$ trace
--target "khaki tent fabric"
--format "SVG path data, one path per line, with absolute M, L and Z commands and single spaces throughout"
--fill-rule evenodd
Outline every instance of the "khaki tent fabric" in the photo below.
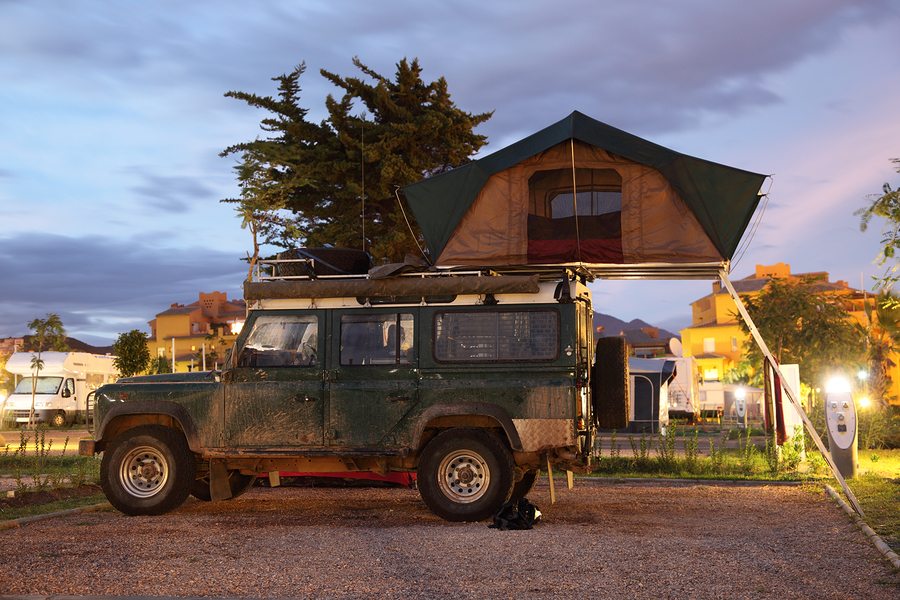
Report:
M 534 264 L 533 256 L 529 258 L 528 220 L 530 208 L 529 181 L 535 173 L 558 170 L 571 172 L 573 160 L 577 169 L 611 169 L 621 177 L 622 204 L 621 217 L 621 260 L 596 260 L 598 254 L 590 252 L 591 240 L 579 223 L 581 254 L 572 261 L 592 263 L 605 262 L 639 263 L 646 262 L 714 262 L 724 260 L 692 213 L 662 175 L 654 169 L 611 154 L 602 149 L 580 142 L 563 142 L 490 177 L 448 241 L 436 264 L 441 265 L 515 265 Z
M 686 269 L 718 269 L 721 264 L 731 260 L 760 200 L 759 190 L 767 176 L 679 153 L 601 122 L 576 111 L 565 118 L 490 155 L 402 188 L 404 195 L 420 228 L 432 262 L 439 266 L 480 266 L 581 264 L 615 267 L 615 272 L 644 273 L 684 273 Z M 566 188 L 566 169 L 579 190 L 575 195 Z M 528 179 L 542 170 L 547 170 L 532 181 L 535 192 L 529 197 Z M 561 210 L 571 200 L 573 209 Z M 590 201 L 591 210 L 580 210 Z

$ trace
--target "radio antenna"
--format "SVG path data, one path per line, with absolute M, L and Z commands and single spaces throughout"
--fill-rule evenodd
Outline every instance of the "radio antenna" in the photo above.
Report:
M 365 164 L 364 153 L 365 149 L 364 130 L 366 113 L 364 110 L 361 115 L 361 200 L 362 242 L 362 251 L 366 252 L 365 219 L 366 221 L 365 206 Z

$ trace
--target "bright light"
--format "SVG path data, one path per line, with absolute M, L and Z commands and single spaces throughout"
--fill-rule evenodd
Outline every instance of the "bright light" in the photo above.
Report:
M 827 394 L 844 393 L 849 393 L 851 389 L 850 382 L 846 377 L 840 376 L 834 376 L 826 382 L 825 390 Z
M 863 396 L 857 400 L 857 403 L 861 410 L 862 409 L 866 409 L 870 407 L 871 405 L 871 401 L 869 397 L 865 396 Z
M 865 370 L 859 370 L 857 374 L 857 378 L 861 381 L 863 381 L 867 380 L 869 375 L 867 371 Z
M 746 389 L 742 387 L 740 387 L 735 390 L 734 394 L 736 399 L 742 401 L 746 398 Z
M 241 321 L 236 321 L 231 323 L 230 328 L 230 332 L 233 334 L 239 334 L 245 322 Z

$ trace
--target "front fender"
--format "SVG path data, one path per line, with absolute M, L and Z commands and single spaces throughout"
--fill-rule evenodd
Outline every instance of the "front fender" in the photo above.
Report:
M 162 400 L 134 400 L 115 404 L 108 409 L 94 435 L 97 442 L 109 442 L 105 438 L 106 432 L 111 422 L 118 418 L 125 416 L 136 416 L 149 417 L 155 415 L 165 415 L 176 421 L 186 437 L 189 448 L 195 452 L 199 452 L 203 449 L 196 425 L 184 407 L 176 403 Z

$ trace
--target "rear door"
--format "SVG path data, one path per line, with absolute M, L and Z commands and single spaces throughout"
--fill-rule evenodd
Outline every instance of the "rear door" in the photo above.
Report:
M 329 405 L 326 430 L 326 441 L 331 446 L 353 448 L 389 449 L 398 447 L 401 442 L 391 431 L 418 402 L 418 363 L 416 341 L 418 308 L 402 309 L 336 310 L 331 315 L 332 344 L 329 353 L 328 389 Z
M 227 445 L 234 447 L 322 446 L 325 408 L 324 371 L 324 311 L 270 311 L 252 314 L 235 347 L 234 365 L 225 376 L 225 437 Z

